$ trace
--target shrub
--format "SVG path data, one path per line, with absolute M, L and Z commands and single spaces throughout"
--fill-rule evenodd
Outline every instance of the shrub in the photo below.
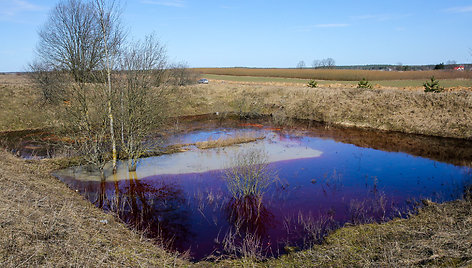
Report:
M 436 77 L 432 76 L 430 79 L 430 81 L 426 81 L 423 85 L 425 89 L 424 92 L 433 92 L 438 93 L 443 91 L 445 89 L 439 86 L 439 81 L 434 78 Z
M 239 199 L 250 196 L 257 197 L 261 197 L 267 188 L 275 179 L 275 174 L 269 167 L 267 161 L 267 154 L 265 151 L 256 149 L 246 149 L 248 150 L 243 150 L 237 153 L 230 165 L 234 167 L 228 169 L 224 175 L 229 191 L 235 199 Z
M 439 63 L 441 64 L 436 64 L 434 68 L 434 70 L 440 70 L 445 68 L 445 67 L 444 63 Z
M 357 88 L 363 88 L 372 89 L 373 87 L 371 83 L 367 80 L 365 79 L 367 78 L 364 78 L 358 82 L 358 84 Z
M 316 88 L 318 85 L 318 84 L 315 80 L 311 80 L 309 81 L 307 86 L 312 88 Z
M 182 62 L 170 66 L 168 70 L 168 77 L 167 79 L 169 84 L 176 86 L 185 86 L 189 85 L 196 84 L 199 76 L 199 74 L 188 67 L 188 63 Z

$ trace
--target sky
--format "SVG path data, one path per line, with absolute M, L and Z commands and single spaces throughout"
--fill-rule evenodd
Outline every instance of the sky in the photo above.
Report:
M 472 0 L 406 0 L 388 1 L 370 0 L 350 1 L 332 0 L 328 1 L 308 0 L 199 0 L 121 0 L 123 7 L 122 20 L 130 39 L 138 40 L 153 32 L 166 47 L 169 62 L 185 62 L 191 67 L 295 67 L 302 59 L 309 67 L 315 59 L 333 58 L 337 65 L 395 64 L 411 65 L 430 64 L 451 61 L 462 63 L 472 63 Z M 58 0 L 0 0 L 0 72 L 25 71 L 35 55 L 34 51 L 38 41 L 38 31 L 46 21 L 52 8 L 57 4 Z

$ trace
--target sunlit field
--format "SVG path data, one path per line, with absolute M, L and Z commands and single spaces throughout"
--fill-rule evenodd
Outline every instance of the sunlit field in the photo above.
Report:
M 427 71 L 381 71 L 359 70 L 318 69 L 286 69 L 242 68 L 195 68 L 194 70 L 201 73 L 206 74 L 222 75 L 241 76 L 266 77 L 289 78 L 325 80 L 344 81 L 358 81 L 364 78 L 370 81 L 393 80 L 421 80 L 428 79 L 433 76 L 438 79 L 472 79 L 472 71 L 466 71 L 441 70 Z
M 201 76 L 211 80 L 216 80 L 238 82 L 261 83 L 280 83 L 303 84 L 307 84 L 311 79 L 290 78 L 272 77 L 243 76 L 211 74 L 203 73 Z M 383 87 L 393 87 L 402 88 L 407 87 L 422 88 L 424 82 L 428 79 L 411 79 L 407 80 L 375 80 L 370 82 L 375 86 L 379 85 Z M 458 78 L 460 79 L 444 79 L 440 80 L 440 85 L 446 88 L 459 87 L 472 88 L 472 79 Z M 358 81 L 325 80 L 316 80 L 319 85 L 331 85 L 336 84 L 340 85 L 357 86 Z

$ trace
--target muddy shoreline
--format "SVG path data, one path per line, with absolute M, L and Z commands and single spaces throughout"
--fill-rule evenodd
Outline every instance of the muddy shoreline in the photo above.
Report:
M 349 143 L 360 147 L 377 149 L 392 152 L 401 152 L 434 160 L 459 165 L 472 165 L 472 140 L 422 135 L 363 128 L 338 126 L 309 120 L 303 120 L 291 119 L 289 124 L 285 126 L 275 125 L 271 116 L 260 116 L 256 118 L 241 118 L 235 114 L 216 115 L 215 113 L 195 116 L 184 116 L 176 118 L 165 128 L 155 131 L 151 138 L 164 138 L 193 131 L 217 127 L 224 128 L 247 126 L 257 129 L 264 128 L 271 128 L 286 131 L 303 131 L 310 132 L 312 136 L 332 139 L 338 142 Z M 1 146 L 13 154 L 28 159 L 35 158 L 39 159 L 54 157 L 55 151 L 62 145 L 58 142 L 62 139 L 55 135 L 50 128 L 40 129 L 0 132 Z M 190 144 L 167 144 L 167 145 L 148 152 L 142 157 L 147 157 L 178 152 Z

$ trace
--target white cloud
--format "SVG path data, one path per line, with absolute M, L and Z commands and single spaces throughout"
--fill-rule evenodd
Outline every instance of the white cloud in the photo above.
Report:
M 320 24 L 314 25 L 314 27 L 319 28 L 335 28 L 346 27 L 350 25 L 348 24 L 339 23 L 337 24 Z
M 472 6 L 464 6 L 462 7 L 455 7 L 449 8 L 445 10 L 446 12 L 455 13 L 461 13 L 472 12 Z
M 366 14 L 368 15 L 353 16 L 350 18 L 357 20 L 371 20 L 384 21 L 392 19 L 392 16 L 387 14 Z
M 0 0 L 0 16 L 3 17 L 13 17 L 20 13 L 27 11 L 40 11 L 45 10 L 45 7 L 40 6 L 36 5 L 24 0 Z
M 220 5 L 220 8 L 225 9 L 233 9 L 234 7 L 227 5 Z
M 140 3 L 155 5 L 158 5 L 170 7 L 177 7 L 179 8 L 186 7 L 186 2 L 183 0 L 166 0 L 162 1 L 148 0 L 144 0 Z
M 400 20 L 409 17 L 413 16 L 413 14 L 409 13 L 405 14 L 369 14 L 354 16 L 349 17 L 354 20 L 373 20 L 381 22 L 393 20 Z
M 301 26 L 293 28 L 296 32 L 310 32 L 314 30 L 316 28 L 339 28 L 346 27 L 350 26 L 350 24 L 340 23 L 334 23 L 330 24 L 320 24 Z

